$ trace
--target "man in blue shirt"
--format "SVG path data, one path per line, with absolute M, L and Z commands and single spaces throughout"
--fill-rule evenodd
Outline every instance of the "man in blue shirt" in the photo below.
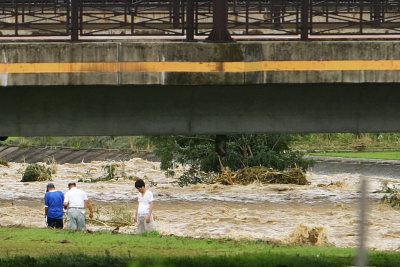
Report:
M 57 228 L 62 229 L 63 227 L 63 212 L 64 194 L 60 191 L 56 190 L 54 184 L 52 183 L 48 183 L 47 186 L 47 190 L 45 196 L 45 214 L 46 218 L 47 226 L 51 228 Z

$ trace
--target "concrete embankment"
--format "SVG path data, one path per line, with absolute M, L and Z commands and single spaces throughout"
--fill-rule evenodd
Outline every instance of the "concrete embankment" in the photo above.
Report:
M 143 151 L 134 153 L 115 149 L 84 149 L 35 147 L 0 146 L 0 159 L 6 160 L 12 162 L 26 162 L 28 163 L 43 162 L 49 159 L 54 159 L 58 164 L 70 163 L 72 164 L 84 162 L 101 161 L 123 161 L 135 158 L 140 158 L 152 161 L 160 161 L 152 152 Z M 400 174 L 400 160 L 365 159 L 361 158 L 327 157 L 323 156 L 306 156 L 314 160 L 315 164 L 311 169 L 312 172 L 324 174 L 347 173 L 357 173 L 368 176 L 376 176 L 392 178 L 398 178 Z
M 307 156 L 308 158 L 313 159 L 316 163 L 311 170 L 316 173 L 334 174 L 341 173 L 356 173 L 367 176 L 375 176 L 393 178 L 398 178 L 400 175 L 400 160 L 371 159 L 359 158 L 331 157 L 321 156 Z
M 158 160 L 153 153 L 144 151 L 135 153 L 114 149 L 84 149 L 60 148 L 38 147 L 28 147 L 6 146 L 0 146 L 0 159 L 12 162 L 25 162 L 29 163 L 44 162 L 49 159 L 54 159 L 58 164 L 70 163 L 74 164 L 76 163 L 98 161 L 107 161 L 111 160 L 116 161 L 124 161 L 133 158 L 141 158 L 152 161 Z

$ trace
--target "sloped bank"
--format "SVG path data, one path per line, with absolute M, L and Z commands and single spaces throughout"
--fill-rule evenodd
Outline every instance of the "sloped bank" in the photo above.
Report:
M 49 147 L 29 147 L 7 146 L 0 146 L 0 159 L 11 162 L 24 163 L 22 162 L 30 163 L 45 162 L 48 158 L 53 159 L 59 164 L 69 163 L 74 164 L 84 162 L 88 163 L 94 161 L 125 161 L 134 158 L 141 158 L 150 161 L 158 161 L 160 159 L 151 152 L 145 151 L 131 152 L 115 149 L 103 149 L 99 148 L 87 149 L 76 149 L 59 147 L 55 148 Z M 315 156 L 305 156 L 313 160 L 317 163 L 309 170 L 315 173 L 328 174 L 353 173 L 359 173 L 360 175 L 377 176 L 391 178 L 398 178 L 400 174 L 400 160 L 393 160 L 371 159 L 339 157 Z
M 324 174 L 357 173 L 361 175 L 370 176 L 375 176 L 398 179 L 400 176 L 400 160 L 367 159 L 363 158 L 332 157 L 324 156 L 305 156 L 308 158 L 312 159 L 317 163 L 309 170 L 315 173 Z
M 56 147 L 58 148 L 44 147 L 29 147 L 7 146 L 0 146 L 0 159 L 12 162 L 22 163 L 23 162 L 30 163 L 45 162 L 48 158 L 53 159 L 60 164 L 69 163 L 74 164 L 83 162 L 102 161 L 122 161 L 129 160 L 133 158 L 140 158 L 151 161 L 158 161 L 158 158 L 152 153 L 147 151 L 131 152 L 115 149 L 102 149 L 98 148 L 88 149 L 80 149 L 64 148 Z

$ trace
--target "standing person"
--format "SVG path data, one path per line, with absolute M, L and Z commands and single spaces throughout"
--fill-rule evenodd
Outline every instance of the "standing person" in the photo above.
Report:
M 139 234 L 145 231 L 150 231 L 154 230 L 154 223 L 152 214 L 154 205 L 153 193 L 145 187 L 145 184 L 143 180 L 140 179 L 135 182 L 135 188 L 139 191 L 138 196 L 138 206 L 134 218 L 135 223 L 137 223 L 137 233 Z
M 45 215 L 47 226 L 51 228 L 55 228 L 62 229 L 63 227 L 63 212 L 64 194 L 60 191 L 56 190 L 54 184 L 52 183 L 48 183 L 46 187 L 45 200 Z
M 65 195 L 64 206 L 67 210 L 68 219 L 67 217 L 68 226 L 67 224 L 68 229 L 77 230 L 86 230 L 86 225 L 85 206 L 90 210 L 89 218 L 93 218 L 93 211 L 92 206 L 85 192 L 81 190 L 76 187 L 76 183 L 73 182 L 68 184 L 69 191 Z

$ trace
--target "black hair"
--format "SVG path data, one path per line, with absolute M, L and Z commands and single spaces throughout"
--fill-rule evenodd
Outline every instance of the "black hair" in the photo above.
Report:
M 145 184 L 143 180 L 142 179 L 138 179 L 135 183 L 135 188 L 145 187 Z

